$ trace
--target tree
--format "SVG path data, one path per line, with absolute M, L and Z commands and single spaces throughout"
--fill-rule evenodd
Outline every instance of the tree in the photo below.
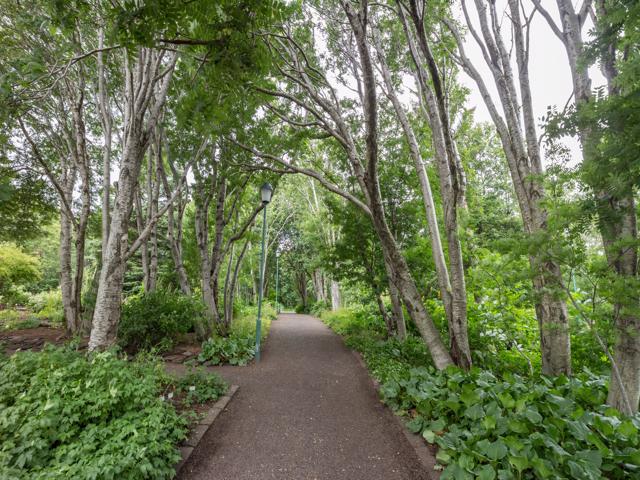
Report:
M 568 112 L 565 131 L 577 133 L 582 147 L 583 161 L 581 167 L 582 179 L 589 190 L 609 268 L 608 275 L 611 288 L 617 339 L 613 361 L 608 403 L 626 413 L 637 413 L 640 400 L 640 322 L 638 286 L 638 236 L 636 199 L 638 182 L 637 153 L 628 149 L 637 137 L 638 48 L 638 17 L 640 10 L 636 2 L 626 1 L 585 0 L 578 9 L 568 0 L 555 0 L 561 23 L 557 24 L 548 9 L 537 0 L 532 0 L 565 48 L 572 77 L 575 102 L 573 111 Z M 588 66 L 599 62 L 606 81 L 606 92 L 593 90 Z M 583 37 L 583 30 L 589 17 L 595 19 L 595 40 L 588 46 Z
M 509 18 L 513 37 L 517 68 L 513 68 L 511 55 L 500 27 L 495 3 L 486 4 L 480 0 L 475 0 L 475 7 L 480 27 L 478 32 L 464 0 L 462 5 L 467 27 L 472 37 L 482 51 L 482 58 L 490 70 L 501 108 L 501 112 L 477 67 L 466 54 L 462 36 L 451 20 L 443 19 L 456 40 L 458 53 L 453 56 L 463 69 L 475 82 L 478 87 L 500 137 L 519 205 L 525 232 L 534 245 L 529 256 L 536 296 L 536 311 L 540 332 L 540 344 L 543 361 L 543 372 L 550 375 L 571 374 L 571 357 L 568 313 L 562 290 L 563 281 L 560 266 L 550 253 L 534 246 L 544 244 L 547 233 L 547 213 L 544 206 L 545 194 L 543 183 L 543 167 L 533 111 L 528 65 L 528 46 L 526 39 L 528 24 L 522 20 L 519 1 L 513 0 L 508 3 Z

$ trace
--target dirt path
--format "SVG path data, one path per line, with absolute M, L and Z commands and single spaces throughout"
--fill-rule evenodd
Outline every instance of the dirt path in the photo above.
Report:
M 286 314 L 272 324 L 271 333 L 259 364 L 246 367 L 224 367 L 215 369 L 228 381 L 241 386 L 236 396 L 207 433 L 179 476 L 180 480 L 312 480 L 393 480 L 398 479 L 417 480 L 429 478 L 391 413 L 379 401 L 366 372 L 338 336 L 333 333 L 319 320 L 310 316 Z

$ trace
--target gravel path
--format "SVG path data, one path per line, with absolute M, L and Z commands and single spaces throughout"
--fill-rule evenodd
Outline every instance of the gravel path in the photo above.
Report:
M 312 480 L 393 480 L 398 479 L 417 480 L 429 478 L 390 411 L 380 403 L 367 373 L 337 335 L 332 332 L 318 319 L 304 315 L 283 314 L 274 322 L 259 364 L 243 367 L 222 367 L 214 369 L 230 382 L 241 386 L 237 394 L 206 434 L 178 478 L 182 480 Z

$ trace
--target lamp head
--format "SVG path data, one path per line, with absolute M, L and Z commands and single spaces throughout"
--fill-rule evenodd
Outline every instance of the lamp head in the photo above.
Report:
M 266 204 L 270 203 L 272 196 L 273 191 L 273 187 L 268 183 L 266 183 L 261 186 L 260 190 L 262 203 L 266 205 Z

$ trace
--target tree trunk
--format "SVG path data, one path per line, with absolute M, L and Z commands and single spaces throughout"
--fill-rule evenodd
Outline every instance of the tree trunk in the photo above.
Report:
M 391 338 L 394 334 L 394 330 L 395 330 L 394 326 L 393 319 L 388 313 L 380 292 L 376 286 L 376 291 L 375 295 L 377 304 L 381 315 L 385 324 L 387 338 Z
M 102 50 L 104 47 L 104 26 L 99 28 L 98 40 L 97 67 L 98 85 L 97 102 L 100 112 L 100 118 L 103 131 L 104 144 L 103 151 L 102 207 L 101 209 L 102 241 L 101 257 L 104 260 L 109 233 L 110 213 L 110 191 L 112 132 L 112 128 L 113 120 L 109 103 L 106 85 L 105 67 L 104 58 L 105 54 Z
M 183 261 L 182 244 L 181 240 L 182 236 L 182 226 L 184 211 L 184 203 L 181 195 L 177 207 L 177 218 L 175 209 L 172 203 L 167 212 L 167 237 L 179 284 L 182 293 L 188 296 L 192 295 L 187 273 Z M 158 162 L 158 172 L 159 180 L 161 180 L 165 191 L 165 195 L 169 198 L 171 194 L 171 190 L 162 161 Z M 171 164 L 170 152 L 167 144 L 165 151 L 168 163 Z M 162 136 L 166 142 L 166 137 L 163 132 Z
M 129 58 L 125 58 L 125 115 L 123 140 L 124 145 L 120 167 L 117 192 L 109 230 L 109 237 L 102 267 L 89 345 L 89 351 L 103 349 L 115 343 L 121 310 L 123 280 L 128 243 L 128 227 L 142 162 L 153 130 L 158 120 L 165 101 L 177 57 L 175 51 L 168 55 L 168 66 L 163 64 L 164 53 L 145 48 L 140 48 L 134 63 L 130 69 Z M 161 70 L 166 68 L 165 75 L 158 75 Z M 154 101 L 151 107 L 152 96 Z
M 341 297 L 339 283 L 331 278 L 330 291 L 331 289 L 331 308 L 333 312 L 341 308 Z
M 60 284 L 63 308 L 67 332 L 74 333 L 77 328 L 75 310 L 75 298 L 73 293 L 72 262 L 72 224 L 67 212 L 62 209 L 60 219 L 60 272 L 61 270 Z
M 462 368 L 470 368 L 471 360 L 466 321 L 466 292 L 460 242 L 457 233 L 457 198 L 451 180 L 451 175 L 443 133 L 443 127 L 438 116 L 433 96 L 427 88 L 422 77 L 421 90 L 428 94 L 426 110 L 429 114 L 427 119 L 431 127 L 434 146 L 438 162 L 447 236 L 452 268 L 455 273 L 455 290 L 452 287 L 439 233 L 435 204 L 415 133 L 397 96 L 385 58 L 378 32 L 374 30 L 373 36 L 388 97 L 391 101 L 406 138 L 420 184 L 439 287 L 449 329 L 452 358 Z M 407 28 L 406 32 L 414 56 L 417 62 L 417 53 Z
M 616 341 L 607 403 L 622 412 L 632 414 L 637 412 L 640 400 L 640 317 L 636 314 L 640 299 L 634 286 L 630 288 L 618 288 L 619 293 L 614 300 L 614 323 L 616 331 Z M 597 180 L 590 184 L 598 208 L 599 228 L 606 257 L 617 278 L 624 284 L 638 277 L 637 219 L 633 188 L 626 194 L 616 197 Z M 556 25 L 551 15 L 538 0 L 533 1 L 564 45 L 571 71 L 576 107 L 579 111 L 593 100 L 588 64 L 583 57 L 584 48 L 582 32 L 588 11 L 576 11 L 572 2 L 565 0 L 556 0 L 562 27 Z M 609 96 L 618 95 L 617 72 L 615 66 L 616 48 L 613 44 L 600 49 L 600 65 L 607 82 Z M 599 143 L 599 134 L 587 124 L 577 123 L 584 163 L 601 161 L 594 154 L 593 147 Z M 598 16 L 605 13 L 606 2 L 596 1 L 594 7 Z
M 363 111 L 365 123 L 365 159 L 366 166 L 363 179 L 364 191 L 367 197 L 373 225 L 381 244 L 385 260 L 391 271 L 390 281 L 398 288 L 409 313 L 427 345 L 435 365 L 439 369 L 443 369 L 452 364 L 453 362 L 440 336 L 439 332 L 424 305 L 406 261 L 396 243 L 386 221 L 378 180 L 377 167 L 378 158 L 377 121 L 377 103 L 375 77 L 367 42 L 367 25 L 366 4 L 362 4 L 364 11 L 356 13 L 350 3 L 343 0 L 342 4 L 354 34 L 361 63 L 364 90 L 363 101 Z
M 225 304 L 225 325 L 229 328 L 233 320 L 233 311 L 234 301 L 238 277 L 239 277 L 240 269 L 243 259 L 248 249 L 249 244 L 249 240 L 246 240 L 238 257 L 236 260 L 235 265 L 229 286 Z
M 389 282 L 389 289 L 393 316 L 396 327 L 396 334 L 399 340 L 405 340 L 407 335 L 404 314 L 402 306 L 402 302 L 400 298 L 399 293 L 397 289 L 393 283 Z
M 514 38 L 518 72 L 519 94 L 510 55 L 500 31 L 495 4 L 474 0 L 481 30 L 477 33 L 463 0 L 463 10 L 469 30 L 477 43 L 484 45 L 483 57 L 492 74 L 504 117 L 500 113 L 480 73 L 466 55 L 462 38 L 454 25 L 448 23 L 458 45 L 461 65 L 465 71 L 476 83 L 492 118 L 501 141 L 512 179 L 526 234 L 532 236 L 547 233 L 546 212 L 541 204 L 545 197 L 544 187 L 540 178 L 543 173 L 533 112 L 528 70 L 528 61 L 518 3 L 509 0 L 510 18 Z M 532 271 L 536 314 L 539 323 L 543 373 L 550 375 L 571 374 L 571 359 L 568 315 L 565 301 L 561 297 L 562 277 L 559 264 L 545 259 L 545 252 L 532 254 L 529 259 Z M 487 17 L 487 7 L 490 12 L 491 22 Z

